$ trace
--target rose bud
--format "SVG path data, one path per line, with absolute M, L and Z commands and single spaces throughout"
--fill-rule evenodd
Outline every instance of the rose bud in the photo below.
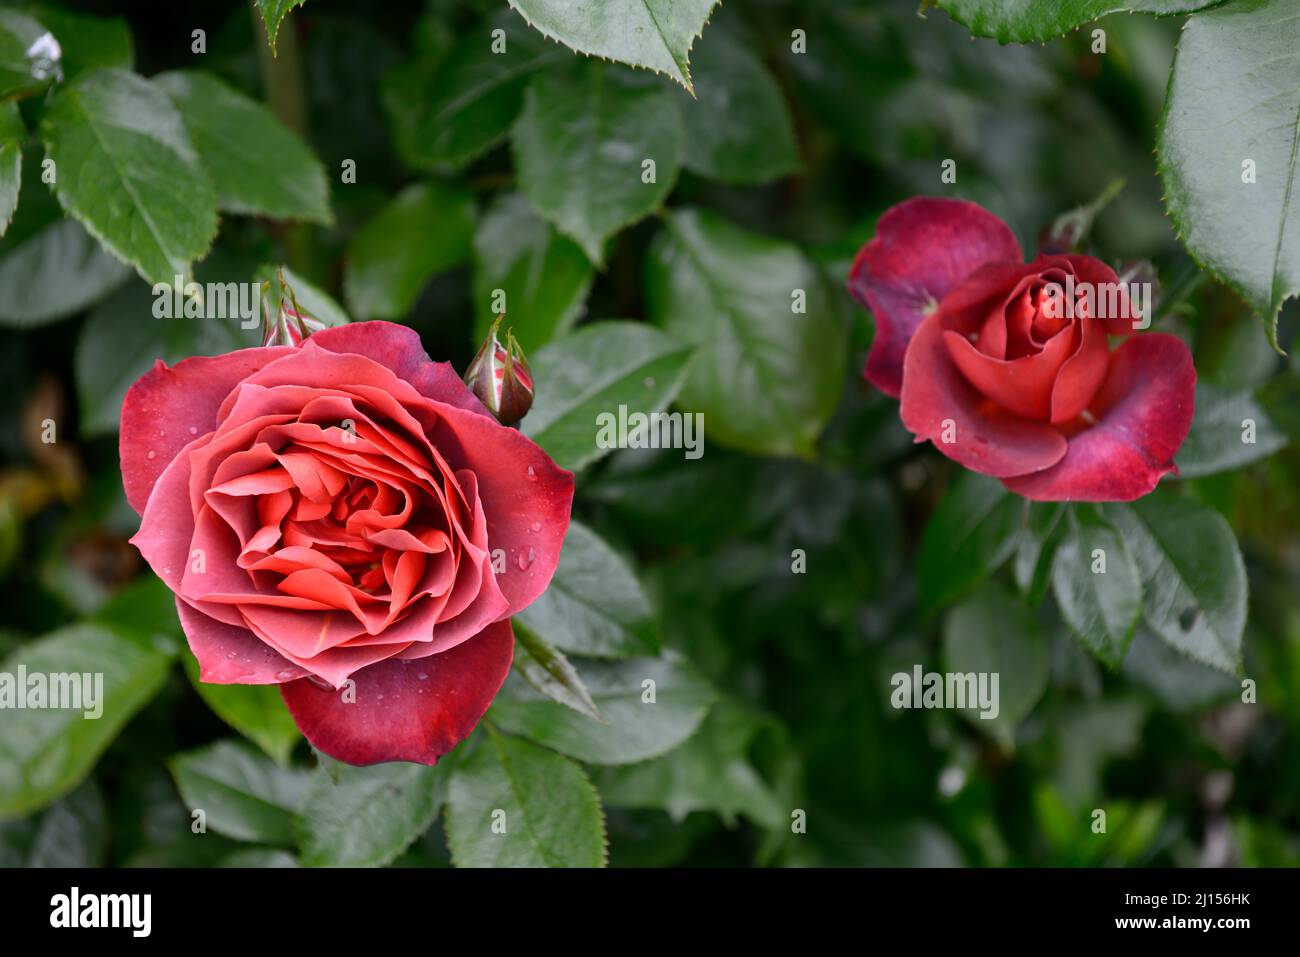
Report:
M 504 346 L 499 340 L 498 331 L 502 317 L 498 317 L 484 342 L 465 374 L 465 383 L 502 424 L 512 426 L 518 423 L 531 408 L 534 396 L 533 380 L 523 351 L 509 330 Z
M 860 250 L 849 276 L 850 291 L 875 317 L 876 331 L 864 377 L 884 393 L 899 398 L 902 424 L 917 437 L 968 469 L 1000 479 L 1012 491 L 1030 499 L 1048 501 L 1131 501 L 1152 491 L 1163 476 L 1175 472 L 1174 456 L 1188 435 L 1193 413 L 1196 374 L 1188 346 L 1173 335 L 1143 331 L 1149 323 L 1151 297 L 1090 256 L 1042 254 L 1026 264 L 1011 229 L 998 218 L 972 202 L 920 196 L 889 209 L 878 220 L 875 237 Z
M 269 282 L 263 284 L 263 346 L 287 345 L 296 346 L 311 334 L 326 328 L 324 323 L 301 310 L 292 291 L 280 277 L 281 293 L 278 309 L 274 309 L 269 294 Z

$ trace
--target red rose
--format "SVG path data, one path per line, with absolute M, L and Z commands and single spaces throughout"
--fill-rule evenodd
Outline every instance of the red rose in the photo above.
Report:
M 1188 346 L 1171 334 L 1137 333 L 1139 315 L 1113 270 L 1094 258 L 1074 255 L 1044 256 L 1024 265 L 1016 239 L 1004 222 L 972 202 L 923 196 L 899 204 L 880 216 L 876 236 L 859 251 L 848 281 L 852 293 L 875 316 L 876 334 L 865 368 L 865 378 L 887 394 L 901 398 L 900 417 L 918 441 L 931 440 L 941 452 L 969 469 L 1001 479 L 1009 489 L 1034 500 L 1130 501 L 1151 492 L 1162 476 L 1176 470 L 1172 458 L 1190 431 L 1196 376 Z M 1124 338 L 1113 351 L 1110 337 Z
M 574 480 L 529 439 L 497 422 L 469 392 L 448 363 L 431 363 L 412 329 L 375 321 L 325 329 L 295 346 L 251 348 L 220 356 L 188 358 L 169 369 L 160 362 L 129 389 L 122 410 L 120 445 L 124 490 L 143 520 L 133 543 L 177 598 L 180 619 L 205 682 L 279 685 L 287 706 L 308 740 L 323 752 L 355 765 L 405 759 L 431 765 L 470 733 L 503 683 L 513 657 L 510 617 L 538 597 L 553 576 L 569 520 Z M 338 691 L 351 678 L 355 696 Z

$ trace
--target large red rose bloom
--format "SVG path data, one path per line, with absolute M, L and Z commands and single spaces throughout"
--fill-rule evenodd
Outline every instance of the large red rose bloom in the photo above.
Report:
M 309 741 L 327 754 L 355 765 L 403 759 L 431 764 L 470 733 L 503 683 L 514 653 L 509 618 L 541 594 L 555 570 L 569 519 L 574 480 L 531 441 L 491 417 L 448 364 L 429 361 L 412 329 L 376 321 L 322 330 L 295 347 L 264 347 L 156 366 L 129 389 L 122 411 L 120 449 L 126 497 L 143 518 L 133 543 L 176 596 L 180 619 L 205 683 L 279 684 L 286 704 Z
M 1012 232 L 1001 220 L 972 202 L 924 197 L 900 203 L 881 216 L 875 237 L 861 249 L 849 277 L 850 290 L 875 315 L 876 335 L 864 372 L 869 382 L 900 400 L 900 416 L 909 430 L 967 468 L 1001 479 L 1011 490 L 1035 500 L 1129 501 L 1151 492 L 1162 476 L 1175 470 L 1173 457 L 1190 431 L 1196 376 L 1188 346 L 1173 335 L 1138 331 L 1137 314 L 1112 268 L 1088 256 L 1043 256 L 1025 265 Z

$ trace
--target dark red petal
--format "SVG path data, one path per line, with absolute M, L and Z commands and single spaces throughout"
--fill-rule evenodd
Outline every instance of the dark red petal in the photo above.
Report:
M 1035 420 L 1048 420 L 1051 409 L 1054 383 L 1064 363 L 1074 349 L 1074 332 L 1067 328 L 1054 336 L 1039 352 L 1010 360 L 995 358 L 979 351 L 969 339 L 952 330 L 944 331 L 944 340 L 951 358 L 967 380 L 981 393 L 1012 414 Z
M 122 406 L 119 443 L 123 484 L 129 504 L 141 514 L 158 477 L 184 445 L 214 429 L 218 407 L 243 379 L 266 364 L 293 351 L 289 346 L 245 349 L 213 357 L 198 356 L 185 359 L 169 368 L 160 360 L 128 390 Z
M 355 702 L 345 704 L 342 691 L 322 689 L 306 679 L 281 685 L 281 693 L 293 718 L 312 745 L 332 757 L 357 766 L 400 760 L 432 765 L 472 732 L 504 681 L 513 657 L 513 634 L 508 620 L 491 624 L 479 634 L 438 655 L 410 661 L 383 661 L 354 674 Z
M 449 362 L 434 363 L 424 350 L 418 334 L 411 328 L 398 324 L 380 321 L 370 321 L 327 328 L 312 335 L 310 341 L 331 352 L 363 355 L 385 366 L 429 398 L 485 415 L 491 415 L 469 390 Z
M 945 455 L 972 470 L 1001 478 L 1041 470 L 1053 465 L 1066 454 L 1067 440 L 1048 424 L 1012 416 L 978 393 L 953 363 L 944 340 L 940 314 L 927 318 L 918 329 L 906 355 L 900 411 L 903 423 L 920 441 L 928 439 Z M 947 424 L 950 420 L 955 441 L 943 442 Z
M 1108 340 L 1104 326 L 1097 320 L 1085 319 L 1080 323 L 1081 337 L 1078 348 L 1063 364 L 1057 377 L 1051 395 L 1051 423 L 1060 424 L 1073 420 L 1090 404 L 1107 376 L 1110 356 Z
M 1190 351 L 1180 339 L 1169 334 L 1146 333 L 1127 340 L 1111 357 L 1109 374 L 1091 408 L 1099 421 L 1070 439 L 1068 451 L 1060 463 L 1043 472 L 1003 480 L 1009 489 L 1031 499 L 1047 501 L 1131 501 L 1151 492 L 1162 476 L 1174 471 L 1173 457 L 1187 436 L 1193 416 L 1196 375 Z
M 875 237 L 860 250 L 849 275 L 849 291 L 875 316 L 876 333 L 866 367 L 866 379 L 882 391 L 895 397 L 901 393 L 906 348 L 926 313 L 977 268 L 992 261 L 1013 261 L 1019 265 L 1022 255 L 1013 233 L 1003 221 L 977 204 L 964 200 L 936 197 L 918 197 L 893 206 L 878 219 Z

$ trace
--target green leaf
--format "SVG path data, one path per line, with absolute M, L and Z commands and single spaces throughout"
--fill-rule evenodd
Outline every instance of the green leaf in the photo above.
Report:
M 1077 27 L 1109 14 L 1119 12 L 1137 12 L 1165 15 L 1191 12 L 1213 5 L 1223 0 L 1057 0 L 1047 3 L 1036 0 L 932 0 L 933 5 L 943 10 L 977 36 L 995 38 L 1004 44 L 1011 42 L 1022 43 L 1045 40 L 1064 35 Z
M 1167 208 L 1179 235 L 1194 258 L 1238 291 L 1264 321 L 1270 342 L 1278 349 L 1276 320 L 1283 301 L 1300 292 L 1300 128 L 1300 85 L 1293 79 L 1300 68 L 1300 0 L 1240 0 L 1189 18 L 1182 32 L 1167 95 L 1158 150 Z M 1255 175 L 1247 178 L 1247 161 L 1254 165 Z
M 304 803 L 299 828 L 302 863 L 307 866 L 380 867 L 394 860 L 431 825 L 443 801 L 446 775 L 442 766 L 432 767 L 413 763 L 395 762 L 364 767 L 354 767 L 340 764 L 333 768 L 338 778 L 324 768 L 316 771 Z
M 21 665 L 29 677 L 34 674 L 102 674 L 102 700 L 94 703 L 103 710 L 99 718 L 86 718 L 84 710 L 29 709 L 5 711 L 4 734 L 0 738 L 0 819 L 28 814 L 75 787 L 87 774 L 127 721 L 154 696 L 165 680 L 172 656 L 101 625 L 85 623 L 67 627 L 17 649 L 0 668 L 0 673 L 16 676 Z
M 1193 659 L 1231 673 L 1241 670 L 1241 643 L 1247 613 L 1247 580 L 1242 559 L 1233 531 L 1221 514 L 1190 500 L 1165 496 L 1150 496 L 1134 504 L 1106 506 L 1104 514 L 1120 532 L 1133 555 L 1142 576 L 1144 595 L 1143 619 L 1166 642 Z
M 455 39 L 449 51 L 431 66 L 422 58 L 391 71 L 384 79 L 385 101 L 404 161 L 420 169 L 435 172 L 460 169 L 504 139 L 520 111 L 530 75 L 561 58 L 562 52 L 533 33 L 518 18 L 504 10 Z M 494 31 L 503 29 L 505 50 L 498 50 Z
M 256 5 L 264 23 L 271 51 L 275 53 L 279 29 L 286 15 L 294 8 L 303 4 L 306 0 L 256 0 Z
M 79 74 L 97 69 L 114 67 L 129 70 L 134 68 L 134 47 L 129 25 L 123 17 L 97 17 L 60 9 L 46 4 L 39 4 L 32 11 L 58 41 L 62 53 L 61 62 L 63 77 L 70 80 Z
M 599 711 L 574 667 L 562 653 L 517 620 L 512 624 L 516 642 L 513 665 L 530 685 L 546 697 L 558 702 L 593 720 L 603 721 Z
M 514 127 L 512 137 L 520 190 L 540 213 L 580 245 L 594 264 L 603 262 L 606 238 L 658 208 L 671 190 L 678 174 L 683 139 L 679 112 L 671 89 L 649 84 L 597 62 L 575 70 L 538 74 L 527 87 L 524 108 Z M 644 182 L 648 161 L 654 162 L 654 182 Z
M 502 729 L 526 737 L 590 764 L 628 764 L 664 754 L 691 736 L 698 728 L 715 696 L 710 686 L 679 658 L 669 656 L 662 658 L 637 658 L 611 662 L 591 661 L 582 663 L 581 675 L 606 723 L 600 724 L 542 696 L 513 674 L 488 713 Z
M 716 812 L 730 828 L 739 814 L 763 828 L 778 829 L 789 822 L 789 812 L 749 761 L 749 750 L 762 725 L 754 714 L 725 699 L 713 708 L 698 732 L 677 749 L 660 758 L 627 767 L 598 768 L 594 773 L 597 787 L 607 806 L 663 810 L 678 824 L 694 811 Z
M 590 657 L 615 658 L 658 652 L 658 634 L 651 607 L 631 565 L 585 525 L 573 519 L 569 524 L 556 573 L 545 593 L 515 617 L 548 643 L 566 652 Z
M 1014 573 L 1017 585 L 1030 607 L 1036 607 L 1041 604 L 1050 586 L 1051 571 L 1055 553 L 1067 527 L 1064 517 L 1068 507 L 1063 503 L 1027 503 L 1025 515 L 1015 552 Z
M 87 781 L 39 815 L 23 820 L 0 823 L 0 868 L 89 868 L 106 866 L 109 840 L 108 818 L 102 796 L 93 779 Z
M 78 338 L 74 360 L 82 436 L 91 437 L 117 432 L 123 399 L 130 386 L 160 359 L 171 365 L 192 355 L 216 355 L 253 345 L 252 333 L 242 329 L 239 320 L 156 318 L 152 313 L 154 298 L 148 285 L 134 281 L 92 311 Z M 80 232 L 80 226 L 69 223 Z
M 22 170 L 22 149 L 26 134 L 26 127 L 16 104 L 3 102 L 0 106 L 0 238 L 4 235 L 8 228 L 18 204 L 21 186 Z
M 295 868 L 300 866 L 296 858 L 288 852 L 267 848 L 246 848 L 234 852 L 221 859 L 215 866 L 225 868 Z
M 1010 494 L 996 479 L 962 471 L 930 518 L 923 533 L 918 560 L 918 587 L 921 608 L 930 613 L 965 594 L 999 568 L 1016 551 L 1024 521 L 1025 502 Z
M 1268 415 L 1248 391 L 1234 392 L 1201 381 L 1196 387 L 1195 414 L 1189 435 L 1175 457 L 1181 478 L 1193 478 L 1236 469 L 1269 456 L 1288 444 L 1285 435 L 1277 429 Z
M 991 718 L 994 708 L 983 711 L 976 705 L 961 709 L 962 716 L 1009 751 L 1014 744 L 1016 727 L 1032 710 L 1046 689 L 1049 667 L 1048 649 L 1031 615 L 1023 604 L 999 588 L 990 586 L 978 591 L 951 610 L 945 618 L 942 639 L 943 666 L 946 672 L 961 675 L 988 675 L 988 688 L 992 691 L 992 677 L 997 676 L 996 694 L 991 695 L 997 714 Z
M 176 275 L 188 275 L 191 261 L 205 254 L 217 232 L 216 195 L 192 147 L 181 116 L 163 91 L 139 76 L 115 68 L 87 73 L 55 91 L 40 127 L 41 137 L 56 168 L 56 195 L 66 211 L 81 222 L 105 247 L 151 282 L 171 282 Z
M 207 828 L 237 840 L 278 845 L 292 845 L 294 841 L 294 821 L 303 801 L 308 779 L 306 772 L 280 767 L 244 743 L 236 741 L 220 741 L 209 746 L 174 756 L 168 763 L 182 797 L 191 812 L 202 810 Z
M 58 75 L 60 64 L 58 56 L 49 42 L 49 32 L 44 25 L 26 14 L 10 8 L 0 8 L 0 100 L 25 96 L 41 88 Z
M 582 313 L 595 271 L 583 251 L 568 238 L 557 234 L 550 224 L 537 215 L 519 193 L 502 196 L 481 220 L 474 240 L 474 269 L 475 341 L 485 340 L 500 306 L 505 309 L 506 324 L 529 356 L 572 326 Z M 504 302 L 498 299 L 497 290 L 504 294 Z
M 213 75 L 200 70 L 167 71 L 152 80 L 168 94 L 180 112 L 199 159 L 212 180 L 221 210 L 282 220 L 298 220 L 330 225 L 332 220 L 325 169 L 310 149 L 262 104 L 246 96 Z
M 77 221 L 60 218 L 17 242 L 2 246 L 3 256 L 0 260 L 0 286 L 6 293 L 0 300 L 0 324 L 20 328 L 28 328 L 47 324 L 85 310 L 131 277 L 131 271 L 103 250 Z
M 651 248 L 646 284 L 649 316 L 670 334 L 699 347 L 678 400 L 680 407 L 704 413 L 707 436 L 723 444 L 758 454 L 811 455 L 814 443 L 838 402 L 843 387 L 848 331 L 836 313 L 821 274 L 794 245 L 747 231 L 705 210 L 674 211 Z
M 1142 609 L 1142 586 L 1138 569 L 1122 537 L 1112 525 L 1099 517 L 1093 509 L 1080 507 L 1070 511 L 1065 536 L 1055 554 L 1052 570 L 1053 591 L 1065 622 L 1085 646 L 1112 668 L 1120 666 L 1135 633 Z
M 689 59 L 692 44 L 702 31 L 719 0 L 508 0 L 535 30 L 579 52 L 665 73 L 688 90 L 692 90 Z
M 344 276 L 345 297 L 353 315 L 359 319 L 400 319 L 411 309 L 424 285 L 436 274 L 462 263 L 469 257 L 476 215 L 472 196 L 460 187 L 433 181 L 410 185 L 354 235 L 348 247 Z
M 798 171 L 801 164 L 790 112 L 774 77 L 741 39 L 724 30 L 713 29 L 695 51 L 695 75 L 698 100 L 682 92 L 679 99 L 685 137 L 684 165 L 691 171 L 722 182 L 743 184 L 760 183 Z
M 603 867 L 606 861 L 604 824 L 599 797 L 580 767 L 562 756 L 525 741 L 487 731 L 474 751 L 453 770 L 448 790 L 447 841 L 456 867 Z
M 184 655 L 183 662 L 186 674 L 197 693 L 214 712 L 233 729 L 256 744 L 280 765 L 287 765 L 291 751 L 301 735 L 286 707 L 276 685 L 215 684 L 200 682 L 198 661 L 191 655 Z
M 521 428 L 563 467 L 576 471 L 608 454 L 614 446 L 598 444 L 606 414 L 619 421 L 621 406 L 629 413 L 651 414 L 666 409 L 681 388 L 693 348 L 642 323 L 607 321 L 588 325 L 548 345 L 533 356 L 530 362 L 536 389 L 536 400 Z

